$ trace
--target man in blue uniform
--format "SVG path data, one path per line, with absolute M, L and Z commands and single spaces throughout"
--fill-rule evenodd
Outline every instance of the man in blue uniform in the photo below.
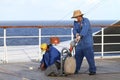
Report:
M 42 43 L 44 44 L 41 44 L 41 50 L 45 52 L 45 54 L 43 56 L 42 60 L 40 61 L 41 65 L 40 63 L 40 68 L 43 72 L 45 69 L 45 74 L 49 76 L 50 75 L 52 74 L 50 73 L 54 73 L 54 75 L 57 75 L 58 73 L 57 69 L 58 70 L 60 66 L 59 62 L 60 60 L 60 52 L 54 47 L 50 44 L 50 45 L 45 44 L 47 43 Z
M 73 33 L 74 35 L 75 40 L 77 43 L 76 50 L 75 48 L 76 54 L 75 52 L 76 64 L 76 72 L 77 74 L 80 69 L 84 56 L 85 56 L 89 65 L 89 73 L 90 71 L 89 75 L 95 75 L 96 73 L 96 68 L 94 58 L 93 42 L 92 32 L 91 30 L 90 23 L 88 19 L 83 17 L 83 15 L 80 10 L 75 10 L 73 14 L 73 17 L 71 17 L 76 19 L 76 21 L 74 21 Z

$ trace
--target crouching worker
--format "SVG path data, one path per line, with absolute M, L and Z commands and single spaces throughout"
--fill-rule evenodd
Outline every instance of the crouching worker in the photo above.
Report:
M 45 53 L 43 56 L 42 60 L 39 62 L 41 63 L 39 69 L 42 69 L 40 70 L 45 71 L 45 75 L 50 76 L 57 76 L 59 73 L 58 69 L 59 71 L 60 68 L 60 62 L 59 64 L 60 58 L 60 52 L 54 47 L 50 44 L 51 45 L 49 45 L 45 43 L 41 44 L 41 48 L 40 46 L 42 52 L 43 50 Z

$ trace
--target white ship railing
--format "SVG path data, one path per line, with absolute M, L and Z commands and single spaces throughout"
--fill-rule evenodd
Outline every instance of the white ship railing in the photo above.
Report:
M 108 35 L 104 34 L 104 28 L 101 28 L 101 33 L 103 34 L 99 35 L 92 35 L 95 37 L 101 37 L 101 43 L 94 43 L 94 45 L 101 45 L 101 52 L 94 52 L 97 53 L 101 53 L 101 58 L 104 58 L 104 53 L 120 53 L 120 49 L 119 51 L 109 51 L 105 52 L 104 49 L 104 45 L 116 45 L 120 44 L 120 42 L 114 43 L 104 43 L 104 37 L 107 36 L 108 37 L 109 36 L 110 37 L 115 36 L 120 37 L 120 34 L 106 34 Z M 112 57 L 120 57 L 120 56 L 114 56 Z M 111 57 L 113 56 L 109 56 L 109 57 L 113 58 Z
M 42 27 L 37 27 L 38 28 L 39 28 L 39 35 L 37 36 L 7 36 L 6 33 L 7 33 L 6 30 L 7 28 L 6 27 L 2 27 L 4 30 L 4 36 L 2 37 L 0 37 L 1 38 L 5 39 L 4 40 L 4 61 L 3 59 L 4 63 L 7 63 L 8 62 L 8 58 L 7 47 L 8 47 L 6 41 L 8 38 L 39 38 L 39 45 L 38 46 L 41 44 L 41 38 L 46 37 L 51 37 L 50 35 L 46 35 L 46 36 L 41 35 L 41 28 Z M 104 27 L 102 27 L 101 30 L 102 34 L 100 35 L 95 35 L 95 34 L 92 36 L 96 37 L 101 36 L 101 43 L 94 43 L 94 45 L 101 45 L 101 52 L 94 52 L 96 53 L 100 53 L 101 54 L 100 58 L 104 58 L 104 54 L 107 53 L 120 53 L 120 51 L 115 51 L 105 52 L 104 49 L 104 45 L 111 45 L 120 44 L 120 42 L 116 43 L 104 43 L 104 36 L 116 36 L 120 37 L 120 34 L 113 34 L 105 35 L 104 32 Z M 71 34 L 69 35 L 56 35 L 56 34 L 51 36 L 63 37 L 71 37 L 71 40 L 73 40 L 72 27 L 68 27 L 71 28 Z M 39 53 L 38 55 L 39 57 L 41 50 L 40 52 L 39 46 L 38 49 Z M 114 56 L 116 57 L 120 57 L 120 56 Z M 31 29 L 33 27 L 30 27 Z M 33 28 L 35 28 L 36 28 L 35 26 Z M 15 28 L 17 27 L 12 27 Z M 26 28 L 25 26 L 24 28 Z M 110 55 L 109 57 L 111 57 Z

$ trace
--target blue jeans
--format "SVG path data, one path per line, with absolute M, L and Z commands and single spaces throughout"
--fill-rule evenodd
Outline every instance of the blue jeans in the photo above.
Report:
M 89 65 L 89 72 L 96 72 L 96 68 L 94 58 L 94 52 L 93 47 L 83 48 L 85 49 L 80 49 L 79 46 L 77 46 L 75 52 L 76 52 L 75 56 L 76 62 L 76 71 L 79 71 L 81 67 L 82 62 L 84 57 L 85 56 Z

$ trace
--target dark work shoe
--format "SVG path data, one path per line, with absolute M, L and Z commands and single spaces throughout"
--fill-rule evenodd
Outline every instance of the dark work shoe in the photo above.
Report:
M 77 72 L 76 70 L 74 74 L 78 74 L 78 70 Z
M 57 74 L 53 72 L 51 73 L 47 76 L 56 77 L 57 77 Z
M 41 69 L 39 66 L 38 69 Z
M 95 75 L 97 73 L 95 72 L 90 72 L 89 75 Z

